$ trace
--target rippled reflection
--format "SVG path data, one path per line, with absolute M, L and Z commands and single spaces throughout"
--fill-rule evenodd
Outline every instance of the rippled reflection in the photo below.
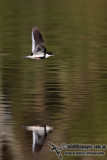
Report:
M 33 138 L 32 147 L 32 152 L 36 152 L 34 151 L 39 152 L 42 148 L 44 143 L 47 136 L 47 133 L 49 133 L 53 131 L 53 127 L 47 126 L 24 126 L 25 129 L 29 131 L 32 131 L 32 140 Z

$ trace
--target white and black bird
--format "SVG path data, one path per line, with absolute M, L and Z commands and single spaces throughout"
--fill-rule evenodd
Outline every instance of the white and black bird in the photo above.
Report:
M 51 127 L 46 125 L 44 126 L 25 126 L 23 127 L 27 130 L 32 131 L 33 135 L 32 133 L 33 138 L 32 149 L 33 153 L 35 150 L 39 152 L 43 146 L 44 143 L 47 136 L 47 132 L 48 133 L 53 131 L 53 127 Z
M 42 36 L 37 26 L 35 26 L 34 28 L 33 26 L 32 33 L 32 51 L 31 55 L 23 57 L 24 58 L 39 59 L 43 59 L 47 58 L 51 56 L 55 56 L 50 52 L 48 52 L 44 45 L 44 41 Z

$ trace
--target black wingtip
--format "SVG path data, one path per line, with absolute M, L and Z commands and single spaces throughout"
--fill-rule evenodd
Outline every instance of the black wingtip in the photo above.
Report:
M 35 40 L 37 44 L 45 42 L 44 41 L 42 35 L 39 30 L 37 26 L 34 26 L 32 30 L 34 37 Z

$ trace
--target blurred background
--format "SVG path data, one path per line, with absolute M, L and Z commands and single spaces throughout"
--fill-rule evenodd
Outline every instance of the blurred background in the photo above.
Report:
M 0 160 L 35 160 L 55 160 L 59 159 L 54 152 L 50 151 L 50 147 L 47 142 L 51 142 L 60 147 L 62 143 L 93 144 L 107 144 L 107 108 L 106 93 L 107 87 L 106 83 L 107 63 L 106 57 L 107 51 L 107 0 L 81 0 L 29 0 L 20 0 L 16 1 L 12 0 L 0 0 Z M 31 35 L 32 27 L 37 25 L 43 36 L 46 48 L 57 56 L 48 59 L 40 60 L 21 59 L 20 57 L 26 56 L 31 53 Z M 55 128 L 54 132 L 48 135 L 42 149 L 39 153 L 32 154 L 32 132 L 29 132 L 23 129 L 22 125 L 40 125 L 38 124 L 49 125 Z M 62 154 L 64 160 L 107 160 L 107 150 L 105 150 L 105 156 L 100 157 L 92 156 L 64 156 L 63 151 Z

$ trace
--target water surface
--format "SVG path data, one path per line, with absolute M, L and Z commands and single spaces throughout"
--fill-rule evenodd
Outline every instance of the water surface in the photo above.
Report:
M 54 160 L 58 159 L 55 153 L 51 151 L 48 142 L 51 142 L 60 147 L 62 143 L 93 144 L 107 144 L 107 122 L 106 83 L 107 63 L 106 65 L 107 42 L 107 23 L 106 19 L 107 9 L 107 3 L 105 0 L 99 1 L 93 1 L 85 0 L 81 1 L 77 0 L 68 1 L 61 0 L 57 1 L 49 0 L 25 1 L 1 0 L 0 3 L 0 155 L 2 160 L 32 160 L 36 159 L 43 160 Z M 31 30 L 34 25 L 38 26 L 44 38 L 46 47 L 57 56 L 42 60 L 37 60 L 21 59 L 21 57 L 31 54 Z M 54 132 L 48 135 L 42 148 L 39 153 L 32 153 L 32 133 L 24 130 L 23 125 L 49 125 L 55 128 Z M 63 155 L 65 160 L 107 160 L 107 151 L 105 151 L 106 155 L 102 157 L 70 156 L 68 157 Z

